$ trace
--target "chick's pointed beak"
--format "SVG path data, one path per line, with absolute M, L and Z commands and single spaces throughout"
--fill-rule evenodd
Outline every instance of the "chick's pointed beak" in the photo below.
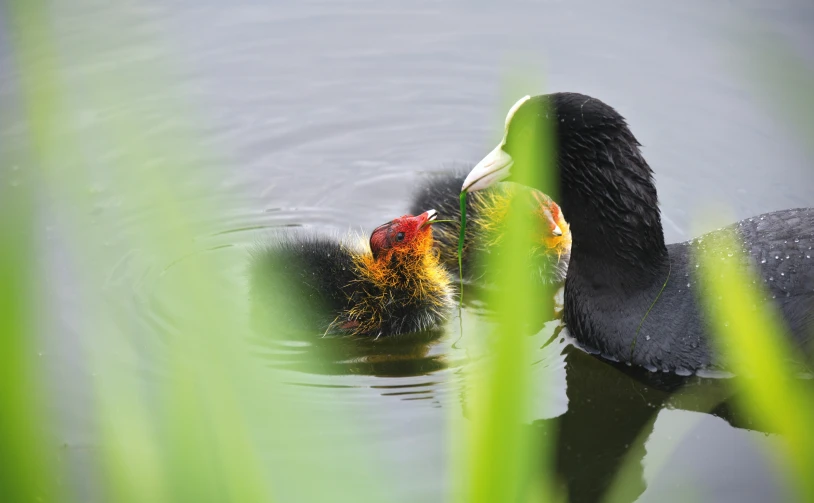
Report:
M 423 221 L 419 228 L 423 228 L 433 224 L 436 219 L 438 215 L 437 210 L 431 209 L 419 216 Z
M 513 161 L 512 157 L 502 149 L 504 143 L 501 143 L 481 160 L 470 172 L 467 176 L 462 187 L 462 192 L 472 192 L 486 188 L 509 176 Z

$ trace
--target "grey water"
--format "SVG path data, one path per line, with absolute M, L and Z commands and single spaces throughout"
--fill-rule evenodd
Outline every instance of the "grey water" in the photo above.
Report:
M 72 93 L 76 129 L 102 130 L 119 114 L 138 113 L 151 127 L 136 134 L 147 145 L 174 138 L 189 122 L 173 115 L 180 95 L 194 118 L 193 159 L 208 176 L 186 180 L 185 195 L 219 208 L 219 218 L 204 222 L 199 246 L 214 253 L 243 253 L 283 225 L 325 232 L 366 231 L 407 211 L 411 190 L 422 174 L 481 159 L 500 136 L 505 110 L 522 92 L 573 91 L 593 95 L 616 107 L 629 121 L 656 176 L 667 242 L 683 241 L 723 223 L 776 209 L 814 206 L 812 143 L 779 105 L 770 83 L 783 78 L 763 68 L 755 44 L 779 40 L 804 61 L 814 63 L 814 5 L 804 1 L 690 2 L 516 1 L 491 2 L 367 1 L 260 2 L 247 0 L 115 3 L 52 1 L 49 12 L 59 45 L 61 76 Z M 548 345 L 555 321 L 540 333 L 534 376 L 546 390 L 535 407 L 534 425 L 558 424 L 557 467 L 572 501 L 597 501 L 627 455 L 639 456 L 640 480 L 629 500 L 666 502 L 690 491 L 693 501 L 778 501 L 787 498 L 784 475 L 766 448 L 778 441 L 724 404 L 711 410 L 690 395 L 676 398 L 670 376 L 650 376 L 602 362 L 570 346 L 559 337 Z M 470 356 L 451 329 L 437 340 L 354 345 L 328 340 L 334 360 L 293 373 L 291 383 L 309 388 L 312 401 L 354 403 L 363 442 L 376 450 L 380 467 L 392 474 L 391 501 L 445 501 L 449 494 L 448 413 L 463 414 L 458 373 Z M 51 214 L 44 229 L 52 318 L 44 345 L 61 425 L 59 439 L 71 464 L 93 462 L 91 376 L 78 343 L 83 329 L 74 310 L 76 277 L 62 248 L 73 230 Z M 111 283 L 132 285 L 133 299 L 145 309 L 144 331 L 163 320 L 152 300 L 170 263 L 153 264 L 134 247 L 123 247 L 117 267 L 98 272 Z M 1 148 L 24 150 L 28 133 L 20 111 L 22 101 L 10 37 L 5 30 L 0 39 Z M 173 76 L 134 100 L 91 106 L 94 83 L 135 61 Z M 122 154 L 89 141 L 84 147 L 94 161 L 84 166 L 97 212 L 128 204 L 106 189 L 107 170 Z M 280 356 L 258 340 L 253 357 L 277 364 Z M 130 222 L 124 219 L 106 247 L 129 240 Z M 464 323 L 474 323 L 483 313 L 471 306 L 463 310 Z M 94 493 L 80 470 L 76 468 L 78 490 Z M 698 379 L 691 384 L 699 389 L 718 388 L 718 381 Z M 3 166 L 3 177 L 13 181 L 15 171 Z M 644 449 L 636 442 L 644 430 Z M 150 74 L 126 77 L 150 80 Z

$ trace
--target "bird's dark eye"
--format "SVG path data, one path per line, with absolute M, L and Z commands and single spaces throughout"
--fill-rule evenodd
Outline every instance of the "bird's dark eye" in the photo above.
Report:
M 405 236 L 405 233 L 403 232 L 399 232 L 396 236 L 396 241 L 399 242 L 403 241 Z

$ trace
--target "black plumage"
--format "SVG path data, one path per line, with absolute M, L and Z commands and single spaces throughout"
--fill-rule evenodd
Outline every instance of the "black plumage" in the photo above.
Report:
M 639 151 L 640 146 L 623 117 L 610 106 L 597 99 L 574 93 L 558 93 L 530 98 L 513 108 L 501 150 L 510 157 L 511 173 L 507 179 L 545 190 L 534 178 L 535 169 L 539 171 L 538 157 L 531 157 L 528 144 L 545 145 L 543 139 L 535 135 L 536 124 L 545 119 L 553 125 L 561 208 L 571 227 L 573 242 L 565 289 L 565 320 L 570 332 L 584 348 L 609 358 L 649 368 L 682 373 L 709 367 L 728 367 L 713 346 L 696 279 L 697 253 L 716 253 L 722 261 L 732 259 L 726 249 L 719 251 L 727 233 L 714 232 L 685 243 L 665 245 L 657 194 L 651 169 Z M 737 234 L 751 266 L 764 283 L 768 301 L 778 308 L 798 348 L 811 352 L 810 342 L 814 336 L 814 261 L 811 249 L 814 244 L 814 209 L 791 209 L 760 215 L 734 224 L 727 229 Z M 474 168 L 466 185 L 478 187 L 477 181 L 496 166 L 485 169 Z

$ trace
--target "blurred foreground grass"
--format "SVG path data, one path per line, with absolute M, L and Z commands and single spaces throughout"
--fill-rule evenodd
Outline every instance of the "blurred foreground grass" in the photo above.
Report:
M 369 501 L 392 501 L 387 480 L 395 474 L 382 474 L 371 451 L 352 449 L 353 438 L 324 445 L 314 430 L 316 411 L 280 382 L 270 381 L 247 352 L 242 340 L 249 331 L 240 300 L 247 294 L 221 272 L 233 269 L 218 256 L 209 254 L 192 262 L 167 281 L 166 297 L 172 299 L 170 323 L 160 329 L 165 344 L 143 355 L 137 341 L 145 335 L 127 305 L 133 300 L 125 292 L 109 288 L 103 275 L 121 259 L 114 250 L 99 245 L 116 230 L 129 208 L 152 209 L 132 229 L 131 244 L 147 249 L 159 264 L 186 255 L 206 216 L 219 210 L 184 198 L 184 180 L 206 178 L 189 154 L 195 147 L 184 138 L 172 138 L 158 144 L 144 142 L 145 118 L 126 114 L 115 118 L 94 140 L 126 152 L 107 173 L 113 191 L 128 199 L 130 206 L 95 220 L 87 192 L 91 179 L 80 146 L 85 139 L 72 126 L 73 109 L 42 1 L 20 0 L 7 4 L 7 23 L 11 31 L 19 85 L 30 142 L 23 162 L 31 168 L 23 186 L 1 185 L 0 209 L 5 217 L 0 224 L 0 398 L 4 413 L 0 416 L 0 493 L 5 501 L 82 501 L 61 483 L 69 476 L 56 460 L 57 443 L 50 434 L 57 419 L 44 412 L 54 397 L 48 395 L 41 361 L 35 358 L 41 306 L 37 296 L 43 284 L 37 238 L 37 203 L 45 191 L 65 225 L 71 262 L 78 272 L 87 364 L 100 378 L 93 381 L 94 410 L 90 414 L 97 422 L 98 472 L 105 501 L 127 502 L 230 501 L 358 501 L 362 491 Z M 521 280 L 524 257 L 503 252 L 506 285 L 499 290 L 513 293 L 492 299 L 501 314 L 486 343 L 494 357 L 466 368 L 470 392 L 466 424 L 454 424 L 450 472 L 454 482 L 454 499 L 461 502 L 554 501 L 560 498 L 551 455 L 553 432 L 545 436 L 526 426 L 531 400 L 529 340 L 524 323 L 538 310 L 552 308 L 526 289 L 529 283 Z M 806 426 L 812 424 L 812 398 L 784 370 L 785 347 L 771 335 L 778 332 L 776 322 L 760 313 L 743 309 L 759 294 L 734 270 L 719 282 L 711 275 L 710 288 L 738 292 L 715 319 L 723 338 L 746 338 L 750 344 L 731 344 L 738 369 L 760 372 L 762 379 L 738 379 L 748 406 L 783 433 L 801 497 L 814 500 L 809 474 L 814 473 L 812 437 Z M 116 105 L 146 91 L 147 81 L 128 78 L 132 74 L 162 75 L 161 68 L 136 68 L 102 81 L 86 81 L 88 99 L 100 107 Z M 164 370 L 155 382 L 145 383 L 136 362 L 146 357 Z M 510 249 L 529 223 L 519 216 L 510 225 L 506 243 Z M 334 410 L 336 424 L 349 425 L 351 410 Z M 301 450 L 322 452 L 320 457 L 299 456 Z M 722 319 L 739 321 L 722 326 Z
M 737 267 L 742 261 L 740 244 L 733 232 L 728 243 L 722 243 L 719 250 L 713 250 L 700 256 L 701 272 L 700 278 L 710 299 L 708 314 L 718 336 L 719 350 L 726 354 L 734 373 L 733 384 L 738 389 L 739 405 L 759 420 L 764 431 L 777 431 L 782 441 L 783 450 L 773 455 L 788 461 L 793 472 L 786 475 L 788 482 L 796 487 L 800 501 L 814 501 L 814 429 L 814 395 L 810 377 L 800 380 L 794 361 L 803 360 L 790 345 L 780 317 L 769 305 L 760 287 L 761 281 L 753 281 L 754 273 Z M 719 255 L 735 253 L 734 260 L 716 260 Z
M 132 292 L 110 286 L 105 275 L 121 260 L 116 247 L 105 246 L 124 220 L 128 222 L 126 247 L 139 248 L 156 263 L 167 264 L 190 254 L 190 245 L 204 230 L 201 225 L 219 209 L 196 202 L 184 192 L 187 180 L 207 180 L 191 155 L 197 146 L 187 138 L 175 137 L 147 143 L 144 134 L 151 126 L 149 118 L 136 112 L 116 114 L 100 129 L 75 127 L 78 108 L 113 109 L 151 91 L 152 82 L 164 82 L 162 68 L 136 62 L 122 62 L 119 69 L 99 78 L 67 81 L 64 63 L 71 50 L 58 46 L 48 23 L 44 2 L 12 1 L 7 10 L 23 112 L 31 144 L 20 161 L 37 181 L 3 199 L 5 212 L 20 216 L 4 221 L 2 268 L 10 280 L 3 283 L 2 309 L 4 338 L 0 364 L 4 371 L 2 404 L 7 413 L 2 426 L 4 465 L 17 467 L 2 476 L 4 501 L 82 501 L 88 496 L 54 484 L 71 476 L 65 466 L 48 462 L 57 455 L 58 445 L 48 434 L 59 420 L 43 413 L 40 401 L 49 401 L 44 368 L 31 361 L 37 335 L 31 321 L 38 316 L 32 291 L 42 266 L 34 265 L 36 224 L 33 211 L 36 200 L 46 199 L 64 227 L 69 262 L 78 276 L 76 291 L 83 328 L 82 347 L 92 380 L 95 465 L 79 471 L 101 483 L 101 500 L 121 502 L 241 501 L 398 501 L 389 491 L 388 476 L 376 464 L 372 447 L 360 449 L 352 437 L 326 444 L 315 419 L 326 411 L 297 399 L 297 391 L 269 378 L 246 350 L 245 335 L 250 333 L 244 303 L 248 294 L 225 274 L 236 269 L 217 254 L 201 254 L 163 279 L 162 293 L 167 303 L 166 323 L 154 328 L 159 334 L 147 334 L 131 308 Z M 461 482 L 459 501 L 497 501 L 509 494 L 527 500 L 539 453 L 524 424 L 529 414 L 529 337 L 522 336 L 518 321 L 534 307 L 532 296 L 517 292 L 523 303 L 507 303 L 492 349 L 497 356 L 468 371 L 472 391 L 470 424 L 458 445 L 469 455 L 451 468 Z M 104 150 L 122 152 L 114 164 L 105 166 L 104 177 L 111 192 L 121 195 L 126 204 L 96 212 L 88 190 L 95 183 L 89 167 L 95 164 L 82 147 L 90 142 Z M 329 411 L 338 430 L 352 429 L 349 409 Z M 144 362 L 159 369 L 158 377 L 145 378 Z M 102 26 L 99 45 L 114 32 Z M 140 343 L 156 335 L 164 343 L 155 345 Z M 184 117 L 180 106 L 164 113 Z M 84 91 L 77 105 L 74 91 L 77 86 Z M 548 488 L 535 487 L 538 496 Z
M 371 458 L 351 454 L 346 444 L 335 444 L 337 451 L 313 458 L 305 470 L 289 462 L 299 450 L 318 448 L 319 436 L 311 433 L 317 413 L 280 389 L 282 384 L 266 377 L 260 364 L 247 353 L 246 291 L 228 275 L 235 265 L 219 254 L 200 254 L 162 279 L 162 300 L 166 299 L 166 323 L 147 331 L 134 312 L 132 291 L 110 285 L 106 276 L 121 260 L 119 246 L 107 246 L 123 221 L 130 223 L 122 249 L 140 249 L 157 264 L 170 264 L 190 254 L 196 237 L 205 233 L 202 222 L 215 219 L 218 209 L 185 193 L 189 180 L 207 180 L 191 154 L 200 146 L 181 136 L 146 143 L 144 132 L 151 128 L 150 118 L 135 112 L 114 115 L 102 128 L 80 130 L 74 126 L 79 107 L 110 109 L 150 93 L 155 82 L 164 82 L 162 69 L 136 61 L 123 63 L 117 72 L 108 72 L 105 79 L 73 82 L 85 91 L 78 106 L 61 62 L 69 49 L 57 46 L 48 25 L 43 2 L 12 1 L 8 11 L 30 149 L 21 162 L 39 183 L 30 182 L 25 191 L 9 189 L 17 198 L 6 198 L 9 232 L 4 234 L 3 269 L 14 273 L 2 286 L 5 334 L 1 366 L 5 372 L 3 408 L 14 411 L 3 424 L 3 437 L 14 440 L 3 453 L 16 471 L 7 471 L 10 501 L 83 501 L 87 495 L 72 494 L 64 486 L 57 494 L 44 489 L 67 476 L 62 467 L 47 462 L 57 454 L 57 442 L 46 440 L 55 420 L 39 411 L 40 399 L 49 400 L 42 382 L 47 369 L 29 365 L 37 336 L 30 321 L 41 315 L 29 293 L 35 284 L 33 254 L 36 223 L 31 212 L 36 200 L 47 200 L 64 227 L 70 265 L 76 269 L 83 347 L 88 373 L 98 377 L 92 381 L 95 473 L 88 467 L 80 471 L 101 483 L 102 500 L 122 502 L 201 501 L 354 501 L 354 488 L 372 486 L 371 500 L 384 500 L 386 481 Z M 113 164 L 105 166 L 104 179 L 125 203 L 97 212 L 90 195 L 94 159 L 85 157 L 83 146 L 89 143 L 122 153 Z M 278 454 L 272 463 L 265 460 L 271 444 Z M 144 375 L 144 367 L 159 369 L 155 378 Z M 310 482 L 315 473 L 320 475 L 320 485 Z M 296 497 L 284 492 L 297 487 Z M 183 114 L 178 110 L 165 110 L 166 114 Z M 150 344 L 157 335 L 162 344 Z
M 551 454 L 553 446 L 548 444 L 553 435 L 540 429 L 530 427 L 532 394 L 531 374 L 533 349 L 530 325 L 540 311 L 553 313 L 553 288 L 547 286 L 537 291 L 528 280 L 527 232 L 534 228 L 533 215 L 522 211 L 508 211 L 504 241 L 499 244 L 500 252 L 490 256 L 490 266 L 501 272 L 496 287 L 487 300 L 497 314 L 497 322 L 485 339 L 488 349 L 482 353 L 492 355 L 487 361 L 469 367 L 471 397 L 469 423 L 458 428 L 468 432 L 467 462 L 454 458 L 457 464 L 450 472 L 465 469 L 461 476 L 468 482 L 460 493 L 462 502 L 485 503 L 500 501 L 558 501 Z M 552 166 L 552 148 L 533 142 L 526 146 L 528 158 L 540 160 L 526 166 Z M 529 181 L 539 176 L 538 186 L 547 188 L 547 193 L 556 197 L 551 168 L 524 174 Z M 514 96 L 528 94 L 528 79 L 515 79 L 510 82 L 506 110 L 514 103 Z M 533 138 L 547 138 L 550 125 L 543 120 L 529 126 L 534 131 Z M 516 91 L 525 87 L 525 93 Z
M 722 243 L 720 251 L 713 250 L 700 259 L 701 271 L 700 279 L 706 290 L 708 314 L 717 338 L 719 349 L 728 359 L 736 376 L 733 380 L 741 408 L 758 419 L 765 431 L 779 432 L 782 448 L 771 454 L 792 470 L 784 474 L 786 481 L 795 489 L 798 501 L 814 501 L 814 387 L 810 368 L 805 371 L 808 375 L 801 379 L 800 373 L 808 364 L 798 348 L 792 347 L 780 314 L 767 303 L 768 299 L 754 270 L 738 269 L 737 264 L 742 261 L 740 244 L 733 232 L 728 243 Z M 798 134 L 804 146 L 809 147 L 814 143 L 814 100 L 811 93 L 814 77 L 810 65 L 777 37 L 763 38 L 744 44 L 754 56 L 749 67 L 742 70 L 760 91 L 758 95 L 775 114 L 791 125 L 790 130 Z M 739 260 L 718 261 L 713 258 L 731 250 Z
M 33 200 L 28 185 L 16 189 L 3 182 L 0 186 L 0 215 L 6 216 L 0 220 L 0 409 L 0 476 L 0 493 L 6 501 L 47 501 L 53 499 L 55 482 L 54 451 L 50 449 L 44 435 L 46 418 L 44 403 L 42 367 L 38 364 L 31 338 L 35 332 L 36 287 L 41 283 L 35 273 L 35 250 Z

